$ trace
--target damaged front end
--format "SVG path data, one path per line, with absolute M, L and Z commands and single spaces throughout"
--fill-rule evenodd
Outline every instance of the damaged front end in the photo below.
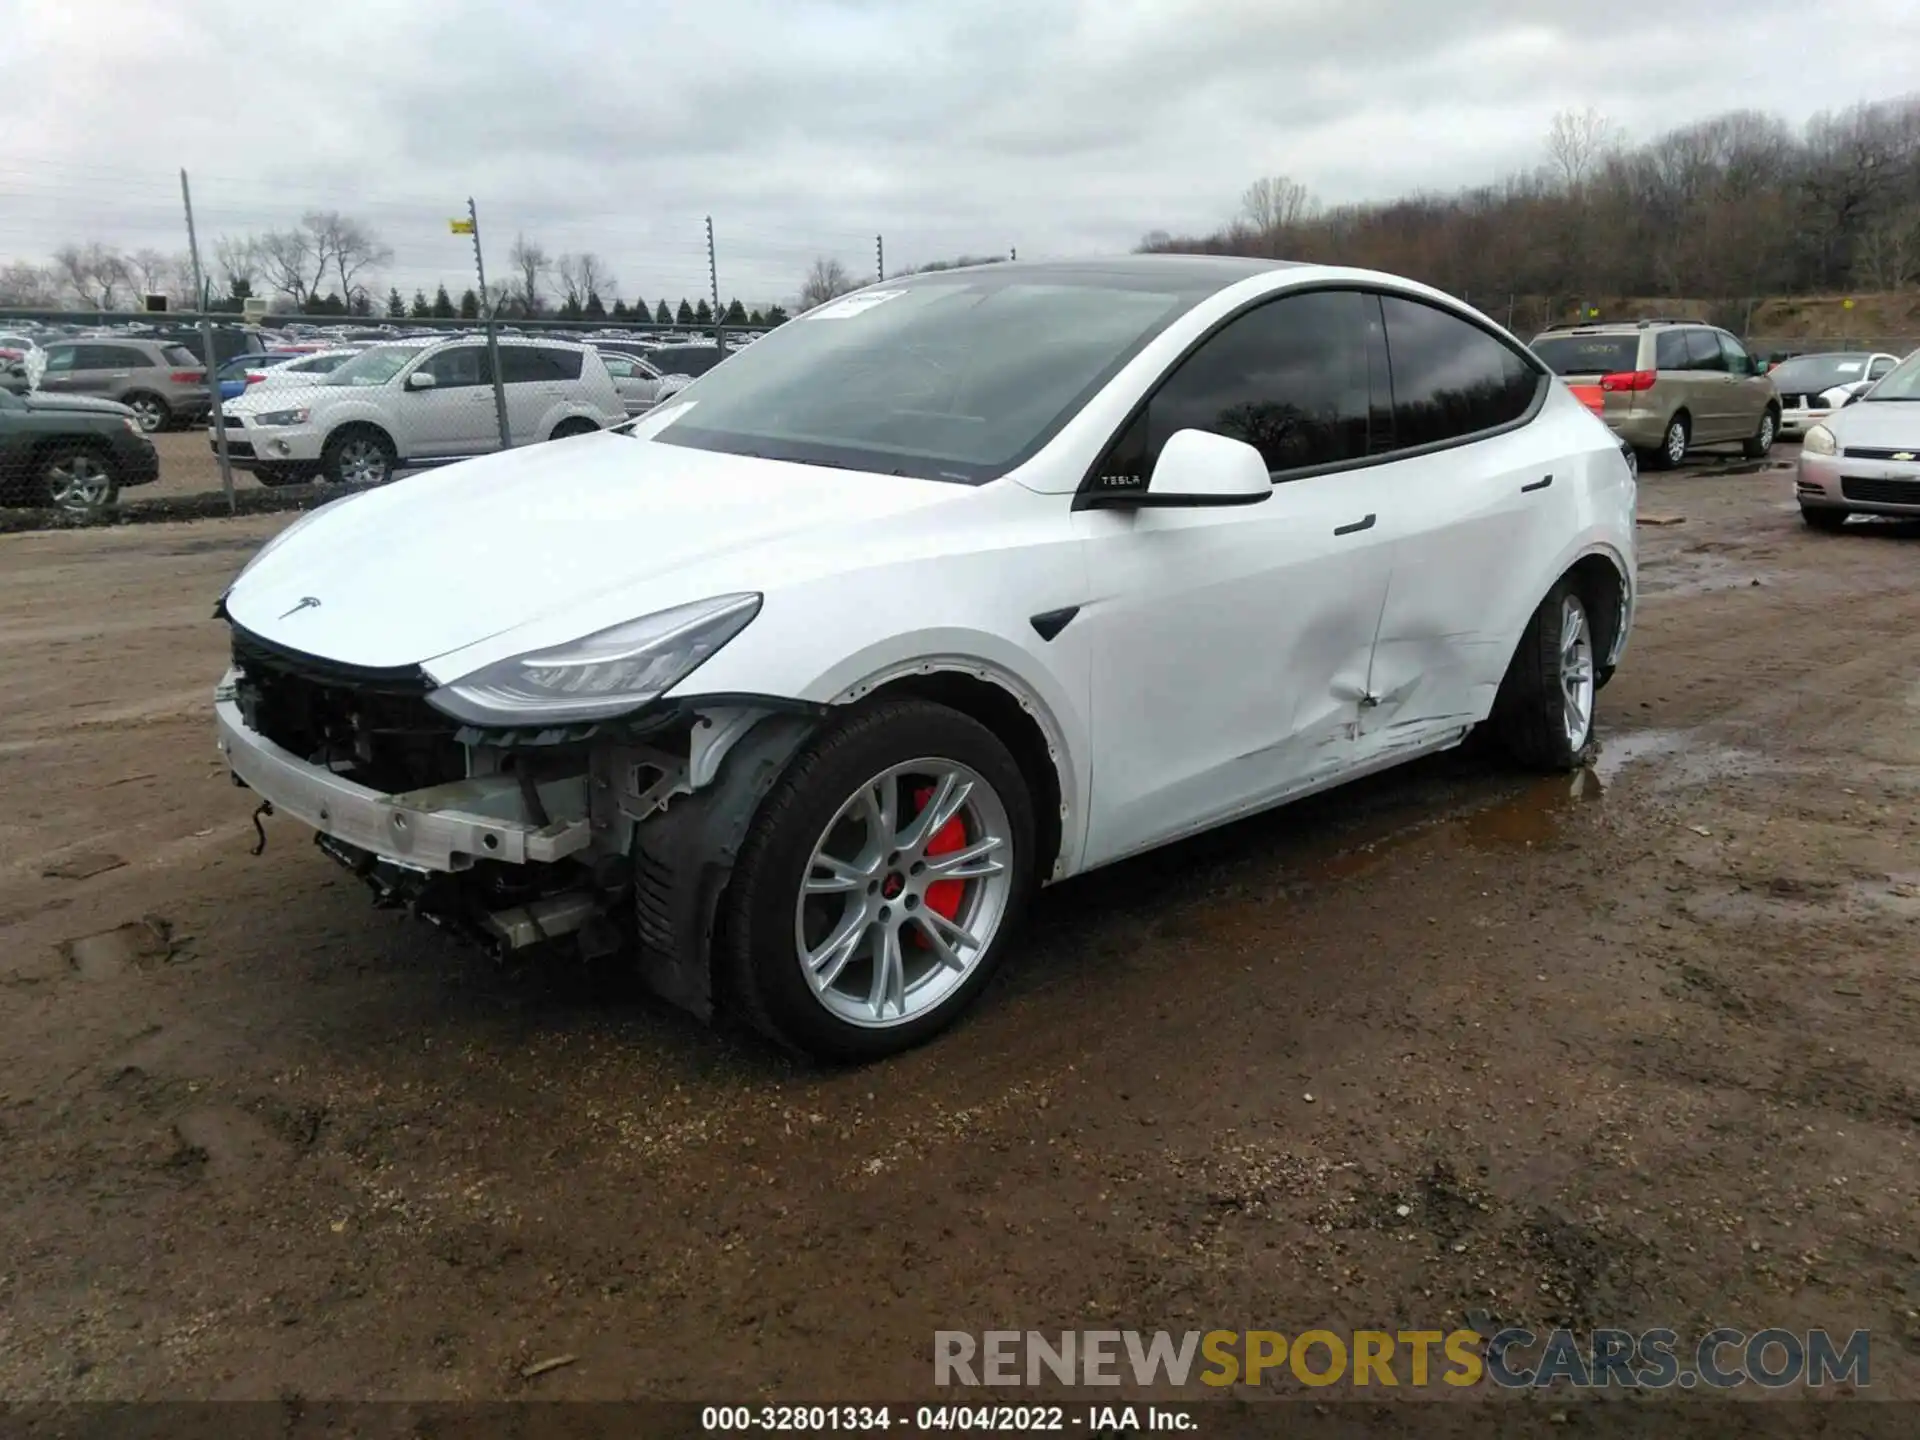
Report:
M 563 942 L 590 959 L 632 952 L 652 989 L 704 1018 L 712 1013 L 709 951 L 719 899 L 759 802 L 818 719 L 819 707 L 771 700 L 656 703 L 628 716 L 552 727 L 498 728 L 463 723 L 427 702 L 432 683 L 420 668 L 375 669 L 343 665 L 276 646 L 234 625 L 232 665 L 215 694 L 219 745 L 235 781 L 260 796 L 262 812 L 290 816 L 313 828 L 318 847 L 368 884 L 379 905 L 403 908 L 501 953 Z

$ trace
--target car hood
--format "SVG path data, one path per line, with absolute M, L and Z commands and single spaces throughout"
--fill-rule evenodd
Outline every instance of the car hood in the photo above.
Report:
M 86 396 L 49 394 L 35 391 L 20 397 L 30 410 L 41 412 L 80 412 L 128 417 L 134 413 L 130 408 L 120 403 Z
M 1837 411 L 1825 422 L 1842 447 L 1855 446 L 1870 448 L 1905 448 L 1920 451 L 1920 401 L 1884 401 L 1862 400 Z
M 906 512 L 962 503 L 978 493 L 968 486 L 725 455 L 604 432 L 531 446 L 432 470 L 347 499 L 310 516 L 256 558 L 225 596 L 226 614 L 243 628 L 279 645 L 346 664 L 381 668 L 419 665 L 516 630 L 526 632 L 527 646 L 556 643 L 669 606 L 736 591 L 766 591 L 796 573 L 857 566 L 884 552 L 887 528 Z

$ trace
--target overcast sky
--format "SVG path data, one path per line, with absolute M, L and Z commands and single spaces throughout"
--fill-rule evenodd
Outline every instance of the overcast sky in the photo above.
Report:
M 825 253 L 870 276 L 874 234 L 885 234 L 889 266 L 1017 247 L 1022 257 L 1124 251 L 1151 229 L 1196 232 L 1228 218 L 1249 179 L 1291 174 L 1330 202 L 1481 183 L 1541 161 L 1541 139 L 1556 109 L 1597 106 L 1636 140 L 1731 107 L 1765 108 L 1791 120 L 1920 87 L 1920 0 L 1667 0 L 1645 5 L 1568 5 L 1547 0 L 589 0 L 332 0 L 288 10 L 251 0 L 0 0 L 0 259 L 40 258 L 67 239 L 184 249 L 176 171 L 191 171 L 201 238 L 283 225 L 315 205 L 365 216 L 397 253 L 382 282 L 462 288 L 470 255 L 444 222 L 477 197 L 488 259 L 500 272 L 516 230 L 555 251 L 590 249 L 605 257 L 626 297 L 699 296 L 707 287 L 703 216 L 715 220 L 721 293 L 756 302 L 792 295 L 811 257 Z

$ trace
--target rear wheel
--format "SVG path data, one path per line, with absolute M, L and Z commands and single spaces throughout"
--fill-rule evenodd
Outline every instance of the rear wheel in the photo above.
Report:
M 1569 579 L 1563 578 L 1542 602 L 1528 624 L 1496 700 L 1494 715 L 1496 730 L 1509 751 L 1523 766 L 1548 771 L 1568 771 L 1578 767 L 1591 740 L 1597 683 L 1594 630 L 1585 600 Z
M 1758 431 L 1743 444 L 1743 451 L 1746 457 L 1752 459 L 1761 459 L 1769 454 L 1777 438 L 1778 418 L 1775 412 L 1770 408 L 1764 412 Z
M 735 869 L 724 925 L 727 984 L 747 1019 L 772 1038 L 824 1060 L 869 1060 L 905 1050 L 944 1029 L 974 1000 L 998 964 L 1033 889 L 1035 824 L 1030 795 L 1015 760 L 995 735 L 969 716 L 924 701 L 893 701 L 835 722 L 796 760 L 764 804 Z
M 1823 532 L 1838 532 L 1845 526 L 1849 512 L 1841 509 L 1802 506 L 1801 511 L 1804 522 L 1811 528 Z
M 39 475 L 41 493 L 46 504 L 69 515 L 92 517 L 109 508 L 117 497 L 118 483 L 111 467 L 101 453 L 83 445 L 65 445 L 48 452 L 42 460 Z
M 1684 413 L 1678 413 L 1669 420 L 1659 447 L 1647 455 L 1651 468 L 1666 469 L 1679 466 L 1684 460 L 1690 444 L 1690 420 Z
M 171 409 L 164 400 L 153 394 L 137 393 L 127 396 L 122 402 L 132 409 L 142 430 L 148 433 L 154 433 L 164 430 L 172 419 Z

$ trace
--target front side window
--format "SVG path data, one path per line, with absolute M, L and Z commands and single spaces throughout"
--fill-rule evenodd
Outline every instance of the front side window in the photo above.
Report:
M 490 382 L 489 368 L 485 363 L 485 352 L 480 346 L 462 346 L 444 350 L 426 360 L 418 367 L 420 372 L 433 375 L 438 389 L 474 386 Z
M 1129 285 L 1129 276 L 1090 269 L 1082 276 L 999 275 L 988 267 L 870 288 L 818 307 L 717 364 L 679 395 L 677 418 L 650 436 L 653 442 L 974 485 L 996 478 L 1030 457 L 1133 356 L 1178 316 L 1218 287 L 1165 275 Z M 656 357 L 664 371 L 693 371 L 702 351 L 668 351 Z
M 1731 336 L 1723 332 L 1718 332 L 1717 336 L 1723 361 L 1727 370 L 1737 375 L 1750 375 L 1753 370 L 1752 362 L 1745 348 Z
M 1546 378 L 1513 347 L 1476 325 L 1436 306 L 1398 296 L 1381 296 L 1391 368 L 1395 440 L 1400 449 L 1450 442 L 1517 422 L 1535 405 Z
M 1715 332 L 1702 329 L 1686 331 L 1688 364 L 1689 370 L 1725 373 L 1727 366 Z

